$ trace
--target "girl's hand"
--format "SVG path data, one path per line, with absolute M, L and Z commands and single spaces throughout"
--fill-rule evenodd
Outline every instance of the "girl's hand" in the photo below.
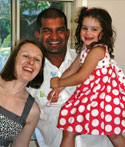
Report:
M 58 97 L 57 99 L 58 95 L 59 94 L 57 94 L 55 89 L 52 89 L 49 93 L 47 98 L 49 101 L 50 102 L 57 102 L 58 101 Z M 57 96 L 56 96 L 56 95 L 57 95 Z
M 50 93 L 49 93 L 47 98 L 49 101 L 50 102 L 57 102 L 59 97 L 60 92 L 64 89 L 62 86 L 61 88 L 57 88 L 50 91 Z
M 50 83 L 50 88 L 58 88 L 59 86 L 59 82 L 60 78 L 58 77 L 53 77 L 55 78 L 51 78 Z

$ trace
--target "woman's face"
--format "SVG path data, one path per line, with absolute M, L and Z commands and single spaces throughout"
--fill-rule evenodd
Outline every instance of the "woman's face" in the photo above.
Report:
M 102 36 L 100 34 L 102 30 L 102 28 L 100 22 L 98 21 L 99 20 L 92 17 L 85 17 L 82 22 L 82 25 L 80 34 L 81 40 L 86 44 L 84 45 L 88 46 L 92 43 L 94 42 L 98 42 L 100 38 L 98 38 Z
M 39 72 L 42 65 L 42 61 L 43 55 L 40 49 L 41 48 L 39 48 L 35 45 L 31 43 L 27 43 L 23 45 L 20 49 L 17 55 L 15 63 L 15 73 L 17 80 L 20 80 L 22 82 L 27 83 L 35 78 L 36 76 Z

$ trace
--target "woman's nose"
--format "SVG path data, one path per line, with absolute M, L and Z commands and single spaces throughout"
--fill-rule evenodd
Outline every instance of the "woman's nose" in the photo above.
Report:
M 30 57 L 28 61 L 29 61 L 30 64 L 34 64 L 34 58 L 32 57 Z

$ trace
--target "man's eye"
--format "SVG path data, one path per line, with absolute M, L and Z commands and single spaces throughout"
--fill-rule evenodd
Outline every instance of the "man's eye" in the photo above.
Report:
M 63 27 L 62 29 L 58 29 L 58 32 L 65 32 L 65 29 Z
M 48 29 L 43 29 L 42 32 L 48 33 L 52 32 Z

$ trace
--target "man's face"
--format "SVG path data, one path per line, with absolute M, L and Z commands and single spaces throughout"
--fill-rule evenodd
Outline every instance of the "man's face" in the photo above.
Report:
M 49 54 L 60 54 L 66 52 L 67 47 L 67 43 L 69 36 L 69 30 L 67 30 L 65 25 L 64 23 L 64 19 L 62 18 L 42 18 L 41 22 L 42 24 L 42 26 L 40 32 L 40 36 L 41 42 L 44 48 L 47 52 Z

